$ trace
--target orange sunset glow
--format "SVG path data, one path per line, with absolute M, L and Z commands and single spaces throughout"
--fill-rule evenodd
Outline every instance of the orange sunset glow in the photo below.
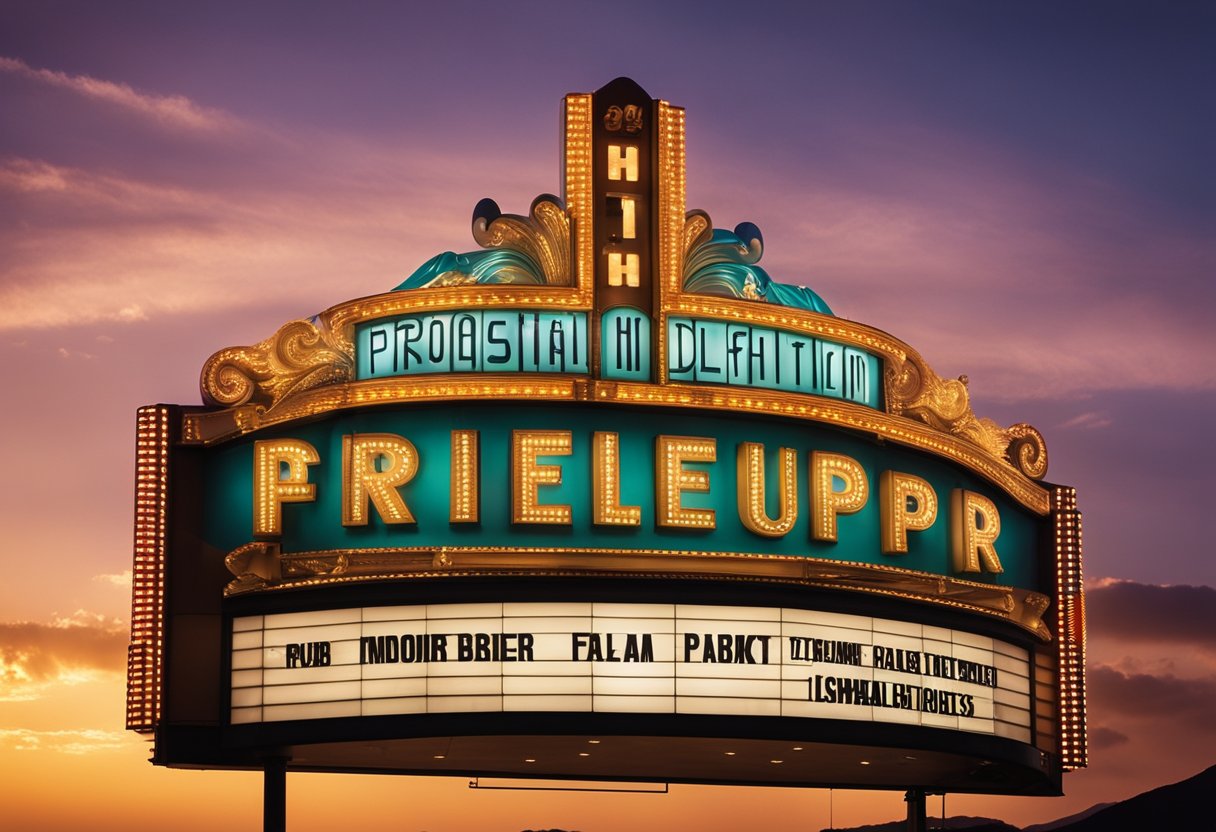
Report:
M 687 207 L 705 209 L 722 228 L 752 221 L 763 229 L 764 267 L 774 280 L 815 290 L 842 320 L 870 325 L 914 346 L 945 380 L 964 376 L 975 412 L 1000 424 L 1031 423 L 1047 438 L 1051 482 L 1076 486 L 1085 526 L 1089 767 L 1063 775 L 1064 797 L 930 795 L 927 814 L 995 818 L 1020 827 L 1047 822 L 1182 780 L 1216 764 L 1216 564 L 1203 531 L 1215 482 L 1216 176 L 1210 158 L 1216 20 L 1211 3 L 813 2 L 799 4 L 395 3 L 6 3 L 0 6 L 0 426 L 6 475 L 0 503 L 0 829 L 181 830 L 261 828 L 263 773 L 154 767 L 149 739 L 124 729 L 131 606 L 136 408 L 153 403 L 201 404 L 200 370 L 216 350 L 268 339 L 282 324 L 394 288 L 440 251 L 471 252 L 470 210 L 488 196 L 510 214 L 525 214 L 537 193 L 562 193 L 560 105 L 567 92 L 596 90 L 623 74 L 687 112 Z M 468 777 L 289 772 L 287 829 L 696 831 L 840 829 L 904 819 L 903 791 L 676 784 L 654 793 L 473 788 Z

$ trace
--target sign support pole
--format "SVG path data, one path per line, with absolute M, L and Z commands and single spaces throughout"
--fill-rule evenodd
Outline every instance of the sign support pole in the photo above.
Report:
M 264 760 L 263 826 L 264 832 L 286 832 L 286 775 L 287 757 L 271 757 Z
M 904 798 L 907 804 L 907 817 L 906 828 L 907 832 L 927 832 L 926 807 L 926 794 L 923 790 L 913 789 L 907 791 Z

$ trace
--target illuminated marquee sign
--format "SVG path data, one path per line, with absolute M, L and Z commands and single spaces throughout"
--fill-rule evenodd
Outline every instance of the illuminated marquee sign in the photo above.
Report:
M 1073 489 L 1046 483 L 1046 444 L 1033 426 L 996 424 L 973 413 L 965 379 L 942 379 L 913 348 L 890 334 L 837 315 L 812 288 L 775 281 L 760 265 L 764 240 L 751 222 L 724 229 L 685 205 L 684 112 L 620 78 L 598 91 L 564 98 L 561 196 L 539 195 L 524 215 L 505 214 L 486 198 L 472 212 L 477 252 L 436 254 L 391 291 L 338 304 L 254 344 L 219 350 L 202 367 L 203 407 L 155 405 L 140 410 L 128 727 L 155 736 L 158 765 L 252 769 L 289 752 L 288 768 L 708 782 L 1059 794 L 1063 771 L 1085 765 L 1084 610 L 1079 518 Z M 843 766 L 861 748 L 872 767 Z
M 585 313 L 493 312 L 487 311 L 408 315 L 364 325 L 358 328 L 356 351 L 358 358 L 357 377 L 363 379 L 435 373 L 496 372 L 588 373 L 588 317 Z
M 660 604 L 580 603 L 485 603 L 328 610 L 236 618 L 232 624 L 232 723 L 423 713 L 562 711 L 738 715 L 841 719 L 919 725 L 1030 741 L 1030 668 L 1027 650 L 998 640 L 959 631 L 862 616 L 791 609 Z
M 867 352 L 828 341 L 750 324 L 671 318 L 669 322 L 669 377 L 673 380 L 767 388 L 849 400 L 874 408 L 881 407 L 881 373 L 878 359 Z

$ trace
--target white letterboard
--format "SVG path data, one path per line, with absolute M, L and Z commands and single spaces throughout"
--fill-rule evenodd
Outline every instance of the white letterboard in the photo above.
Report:
M 778 608 L 660 604 L 503 602 L 354 608 L 242 617 L 233 620 L 231 720 L 233 724 L 362 716 L 483 712 L 589 712 L 733 715 L 841 719 L 929 726 L 1031 741 L 1030 668 L 1028 650 L 985 636 L 945 628 L 856 615 Z

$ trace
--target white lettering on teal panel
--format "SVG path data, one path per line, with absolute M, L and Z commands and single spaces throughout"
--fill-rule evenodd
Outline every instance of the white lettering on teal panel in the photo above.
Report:
M 649 381 L 651 377 L 650 341 L 650 317 L 639 310 L 628 307 L 616 307 L 603 314 L 600 325 L 601 341 L 600 376 L 607 379 L 641 381 Z
M 745 323 L 730 323 L 674 317 L 668 319 L 668 380 L 673 381 L 754 387 L 816 395 L 851 401 L 877 409 L 881 407 L 881 366 L 879 358 L 867 352 L 827 340 Z
M 583 312 L 469 311 L 406 315 L 363 324 L 356 329 L 356 373 L 358 380 L 430 373 L 525 372 L 588 374 L 588 335 L 587 314 Z

